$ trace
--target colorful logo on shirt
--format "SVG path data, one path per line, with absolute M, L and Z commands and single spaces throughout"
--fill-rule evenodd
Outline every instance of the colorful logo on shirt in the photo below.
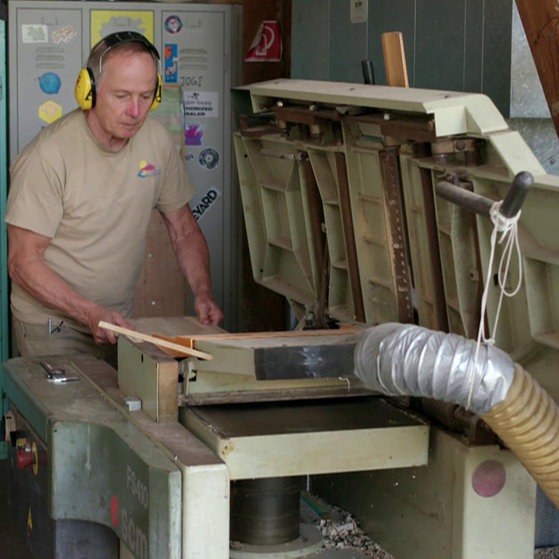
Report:
M 159 175 L 160 170 L 152 164 L 144 160 L 140 161 L 140 170 L 137 177 L 144 178 Z

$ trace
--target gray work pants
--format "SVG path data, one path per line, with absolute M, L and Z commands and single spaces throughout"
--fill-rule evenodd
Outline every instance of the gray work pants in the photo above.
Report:
M 117 345 L 96 345 L 92 335 L 84 333 L 63 323 L 59 324 L 53 323 L 49 329 L 48 324 L 29 324 L 12 317 L 12 329 L 19 354 L 24 357 L 33 356 L 88 354 L 108 362 L 116 368 Z

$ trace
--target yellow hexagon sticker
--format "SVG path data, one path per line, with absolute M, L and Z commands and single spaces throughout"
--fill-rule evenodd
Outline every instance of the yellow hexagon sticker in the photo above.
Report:
M 61 117 L 63 113 L 62 106 L 52 101 L 47 101 L 39 107 L 38 112 L 39 118 L 49 124 L 55 121 Z

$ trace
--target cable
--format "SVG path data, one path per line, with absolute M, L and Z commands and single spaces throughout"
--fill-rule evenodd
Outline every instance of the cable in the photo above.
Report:
M 468 376 L 470 384 L 470 388 L 466 407 L 469 409 L 474 388 L 475 375 L 473 373 L 477 365 L 479 350 L 481 343 L 494 345 L 495 341 L 494 337 L 496 332 L 502 305 L 503 297 L 514 297 L 521 288 L 523 276 L 523 268 L 518 236 L 518 221 L 521 214 L 520 210 L 511 219 L 502 215 L 501 210 L 502 201 L 494 203 L 490 210 L 490 218 L 494 225 L 491 237 L 491 250 L 488 264 L 487 273 L 481 304 L 480 321 L 474 358 L 468 370 Z M 499 299 L 492 330 L 492 336 L 488 338 L 485 331 L 485 316 L 492 277 L 493 264 L 495 259 L 497 244 L 503 245 L 501 257 L 498 268 L 497 276 L 499 291 Z M 515 251 L 518 262 L 518 281 L 516 287 L 510 291 L 506 289 L 506 282 L 510 272 L 511 260 Z

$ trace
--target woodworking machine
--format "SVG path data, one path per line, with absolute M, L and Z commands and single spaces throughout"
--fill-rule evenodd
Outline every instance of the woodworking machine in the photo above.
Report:
M 120 335 L 117 369 L 86 355 L 12 359 L 3 364 L 1 375 L 14 519 L 36 558 L 144 558 L 321 557 L 321 533 L 300 519 L 300 492 L 302 487 L 355 515 L 364 529 L 398 559 L 533 558 L 540 507 L 556 514 L 518 459 L 477 415 L 457 404 L 403 394 L 389 398 L 367 388 L 354 373 L 355 346 L 372 327 L 386 323 L 413 324 L 475 340 L 481 319 L 491 326 L 499 306 L 500 324 L 488 327 L 496 345 L 529 371 L 551 395 L 559 392 L 552 372 L 558 364 L 559 240 L 555 225 L 559 209 L 559 181 L 545 172 L 517 132 L 511 131 L 491 101 L 483 95 L 366 85 L 279 79 L 234 90 L 238 125 L 234 140 L 241 196 L 253 274 L 258 283 L 284 296 L 291 306 L 294 328 L 284 332 L 228 333 L 184 317 L 138 318 L 134 327 L 154 337 L 154 344 Z M 518 227 L 523 279 L 518 294 L 499 303 L 498 293 L 490 290 L 484 317 L 480 311 L 484 281 L 494 273 L 488 263 L 492 231 L 491 206 L 504 198 L 516 212 L 523 201 Z M 527 196 L 512 192 L 519 172 L 534 178 Z M 182 352 L 157 345 L 157 338 L 185 348 Z

